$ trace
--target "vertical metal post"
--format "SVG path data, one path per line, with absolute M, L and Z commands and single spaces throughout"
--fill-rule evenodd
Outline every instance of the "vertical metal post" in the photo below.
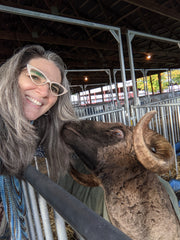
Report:
M 109 78 L 110 88 L 112 100 L 113 105 L 115 106 L 113 94 L 112 82 L 111 73 L 110 69 L 104 71 L 108 74 Z
M 127 93 L 126 80 L 125 67 L 124 60 L 123 49 L 122 44 L 121 33 L 120 29 L 116 30 L 116 31 L 111 29 L 110 31 L 111 33 L 117 41 L 118 43 L 119 56 L 121 72 L 121 75 L 123 83 L 124 96 L 125 106 L 126 116 L 128 123 L 129 126 L 130 124 L 130 113 L 128 97 Z
M 172 78 L 172 73 L 170 68 L 169 73 L 170 78 L 171 82 L 171 88 L 172 94 L 172 98 L 174 98 L 174 90 Z
M 119 98 L 117 89 L 117 85 L 116 76 L 117 70 L 113 70 L 113 76 L 115 87 L 116 96 L 117 104 L 119 102 Z
M 133 59 L 133 55 L 131 41 L 133 40 L 134 36 L 134 34 L 133 34 L 128 31 L 127 36 L 127 42 L 129 57 L 129 61 L 131 74 L 132 84 L 133 82 L 133 87 L 134 101 L 135 105 L 139 105 L 139 100 L 137 94 L 136 80 L 135 75 L 134 64 Z

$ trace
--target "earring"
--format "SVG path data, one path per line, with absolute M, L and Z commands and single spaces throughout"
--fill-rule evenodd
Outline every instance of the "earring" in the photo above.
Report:
M 47 116 L 49 115 L 50 111 L 49 109 L 44 115 Z

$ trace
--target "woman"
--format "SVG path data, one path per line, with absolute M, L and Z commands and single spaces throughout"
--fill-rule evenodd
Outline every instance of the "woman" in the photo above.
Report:
M 42 46 L 27 46 L 22 49 L 1 66 L 0 71 L 0 113 L 1 119 L 0 134 L 1 138 L 0 145 L 0 156 L 2 163 L 1 170 L 1 174 L 7 173 L 13 175 L 19 175 L 24 168 L 32 162 L 33 156 L 38 145 L 43 145 L 49 162 L 51 175 L 57 179 L 58 173 L 68 169 L 69 162 L 63 160 L 65 159 L 62 155 L 64 151 L 61 151 L 63 147 L 58 134 L 64 121 L 75 118 L 73 110 L 71 105 L 68 82 L 66 77 L 64 64 L 61 58 L 56 54 L 49 51 L 45 51 Z
M 43 47 L 35 45 L 25 47 L 15 54 L 0 67 L 0 163 L 0 194 L 2 202 L 0 200 L 0 239 L 9 239 L 9 233 L 5 231 L 3 206 L 4 207 L 6 215 L 11 231 L 11 239 L 28 239 L 26 231 L 26 226 L 22 226 L 26 211 L 23 202 L 23 196 L 21 188 L 21 183 L 16 177 L 21 175 L 24 168 L 31 163 L 36 152 L 37 147 L 42 146 L 49 162 L 50 174 L 56 181 L 60 173 L 65 173 L 69 165 L 68 158 L 62 155 L 66 154 L 59 136 L 60 129 L 64 121 L 76 119 L 71 104 L 68 82 L 66 78 L 64 64 L 61 58 L 56 54 L 50 51 L 45 51 Z M 18 211 L 17 205 L 21 199 L 22 210 Z M 15 187 L 18 195 L 14 190 Z

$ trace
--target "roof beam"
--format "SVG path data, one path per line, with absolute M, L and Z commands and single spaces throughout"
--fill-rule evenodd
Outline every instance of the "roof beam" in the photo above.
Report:
M 163 6 L 164 5 L 159 4 L 155 1 L 149 0 L 143 1 L 145 0 L 123 0 L 123 1 L 148 10 L 152 12 L 154 12 L 158 14 L 163 16 L 168 17 L 177 21 L 180 21 L 180 16 L 179 12 Z
M 37 37 L 32 37 L 32 35 L 23 33 L 15 32 L 0 31 L 0 39 L 2 40 L 19 41 L 23 41 L 27 42 L 32 41 L 30 42 L 38 43 L 55 44 L 65 46 L 69 46 L 85 48 L 99 49 L 108 50 L 117 50 L 117 46 L 112 44 L 106 44 L 98 42 L 95 42 L 91 43 L 90 41 L 86 40 L 80 40 L 68 39 L 59 37 L 45 36 L 38 36 L 38 34 L 37 33 Z

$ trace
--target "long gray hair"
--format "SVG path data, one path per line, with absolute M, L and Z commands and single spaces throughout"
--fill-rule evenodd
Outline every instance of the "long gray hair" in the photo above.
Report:
M 60 71 L 62 79 L 62 85 L 66 87 L 69 91 L 69 85 L 65 73 L 65 67 L 61 58 L 53 52 L 45 50 L 42 46 L 36 45 L 28 46 L 23 48 L 15 54 L 0 67 L 0 156 L 2 163 L 0 167 L 0 173 L 8 173 L 18 175 L 27 165 L 31 163 L 35 152 L 38 145 L 43 145 L 48 159 L 51 176 L 57 177 L 60 172 L 64 172 L 68 169 L 69 161 L 66 157 L 66 151 L 63 150 L 63 143 L 60 138 L 60 131 L 64 121 L 75 119 L 74 111 L 73 110 L 70 99 L 70 93 L 60 96 L 54 106 L 50 109 L 49 114 L 47 113 L 36 120 L 33 125 L 24 117 L 20 90 L 18 84 L 18 78 L 22 70 L 32 58 L 44 58 L 53 61 Z

